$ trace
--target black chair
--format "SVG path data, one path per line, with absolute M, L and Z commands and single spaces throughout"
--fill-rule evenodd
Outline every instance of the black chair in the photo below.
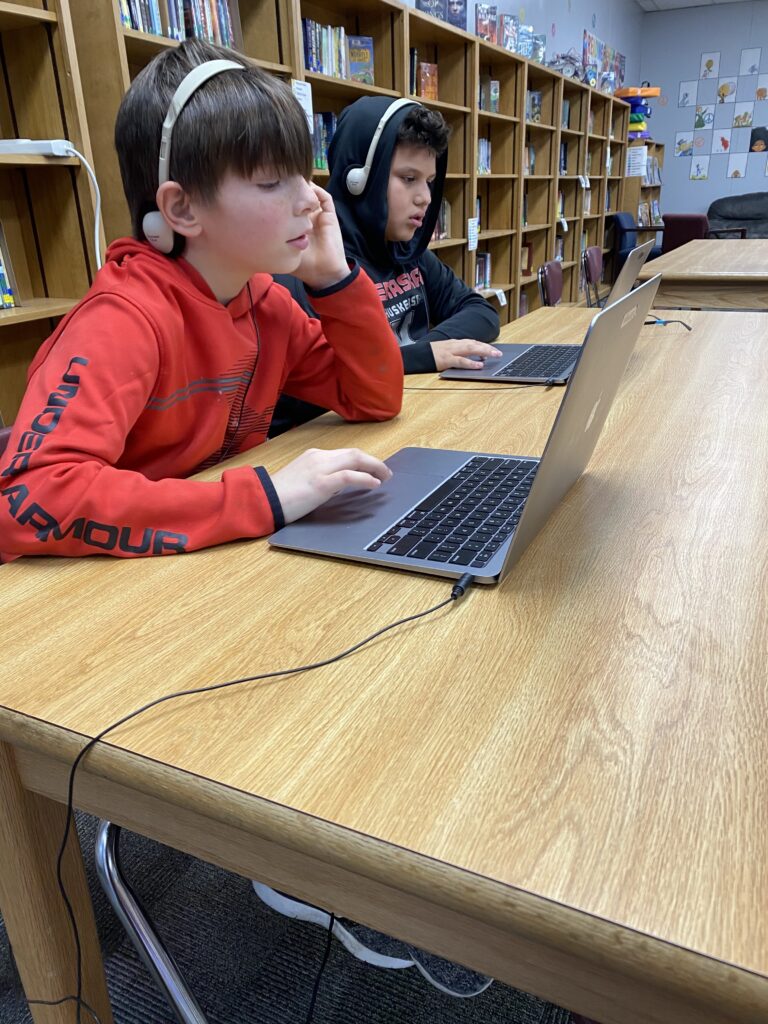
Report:
M 554 306 L 560 303 L 563 290 L 563 273 L 560 261 L 550 260 L 538 268 L 537 278 L 541 302 L 546 306 Z
M 631 214 L 624 212 L 616 212 L 612 218 L 612 224 L 614 240 L 613 247 L 613 267 L 614 279 L 622 268 L 630 251 L 638 245 L 638 236 L 637 225 Z M 648 255 L 648 261 L 661 255 L 661 246 L 655 246 Z
M 581 255 L 585 294 L 588 307 L 599 307 L 604 304 L 604 300 L 600 301 L 599 286 L 601 282 L 603 273 L 603 258 L 602 249 L 598 246 L 588 246 Z

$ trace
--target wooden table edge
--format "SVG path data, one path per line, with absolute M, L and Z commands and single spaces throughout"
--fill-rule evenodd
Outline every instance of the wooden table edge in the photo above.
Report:
M 629 927 L 386 842 L 104 743 L 88 755 L 76 779 L 76 806 L 234 872 L 260 880 L 490 974 L 503 981 L 596 1018 L 603 1024 L 626 1024 L 626 1005 L 646 1007 L 636 1024 L 711 1022 L 717 1024 L 757 1024 L 768 1016 L 768 977 L 637 931 Z M 0 738 L 14 748 L 23 787 L 49 799 L 64 802 L 69 766 L 83 744 L 83 737 L 0 706 Z

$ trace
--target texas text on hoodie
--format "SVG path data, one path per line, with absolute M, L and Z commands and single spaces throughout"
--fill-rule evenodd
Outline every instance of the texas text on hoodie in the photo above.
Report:
M 332 196 L 341 226 L 346 254 L 361 264 L 376 284 L 378 294 L 401 349 L 406 373 L 436 371 L 430 341 L 469 338 L 489 343 L 499 335 L 499 317 L 487 301 L 473 291 L 428 249 L 439 213 L 447 164 L 447 153 L 437 160 L 436 177 L 431 189 L 432 197 L 423 221 L 410 242 L 387 242 L 385 234 L 388 217 L 387 197 L 390 169 L 400 126 L 412 107 L 403 107 L 389 119 L 378 142 L 368 182 L 361 196 L 352 196 L 345 184 L 348 170 L 364 166 L 369 145 L 381 117 L 393 100 L 366 96 L 343 110 L 329 148 L 328 161 L 331 172 L 328 189 Z M 280 277 L 301 304 L 307 306 L 301 283 Z
M 21 555 L 70 555 L 107 554 L 125 557 L 190 551 L 234 539 L 266 535 L 283 524 L 282 510 L 270 478 L 263 468 L 246 466 L 225 471 L 217 483 L 184 479 L 195 472 L 264 441 L 277 397 L 282 391 L 333 410 L 348 420 L 385 420 L 399 413 L 402 395 L 402 363 L 373 285 L 357 267 L 335 287 L 310 295 L 320 320 L 310 320 L 283 289 L 264 274 L 255 275 L 227 306 L 221 304 L 191 264 L 166 258 L 144 243 L 124 238 L 113 243 L 90 291 L 41 348 L 30 367 L 27 389 L 0 470 L 0 552 L 5 560 Z

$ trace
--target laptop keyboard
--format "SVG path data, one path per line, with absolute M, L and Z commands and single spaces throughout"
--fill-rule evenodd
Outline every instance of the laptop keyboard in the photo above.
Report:
M 581 345 L 566 345 L 560 346 L 536 345 L 520 355 L 510 363 L 498 370 L 493 376 L 498 377 L 538 377 L 546 379 L 561 377 L 572 365 L 575 361 L 581 348 Z
M 538 461 L 475 456 L 367 547 L 366 551 L 400 555 L 457 565 L 483 567 L 515 531 L 538 466 Z

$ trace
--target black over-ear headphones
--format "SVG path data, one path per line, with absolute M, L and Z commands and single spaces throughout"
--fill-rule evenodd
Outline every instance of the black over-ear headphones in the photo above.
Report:
M 183 79 L 177 88 L 172 98 L 162 127 L 158 171 L 158 187 L 169 180 L 169 175 L 172 133 L 175 123 L 183 108 L 199 86 L 212 77 L 230 69 L 245 70 L 244 64 L 229 60 L 218 59 L 205 62 L 193 68 Z M 153 210 L 143 216 L 142 229 L 148 242 L 155 248 L 165 254 L 171 253 L 174 245 L 174 235 L 173 230 L 159 210 Z
M 382 116 L 374 132 L 365 160 L 364 166 L 350 169 L 346 176 L 346 186 L 348 191 L 355 196 L 361 195 L 366 186 L 379 140 L 387 123 L 396 112 L 406 106 L 422 106 L 417 101 L 406 98 L 399 98 L 388 107 Z

